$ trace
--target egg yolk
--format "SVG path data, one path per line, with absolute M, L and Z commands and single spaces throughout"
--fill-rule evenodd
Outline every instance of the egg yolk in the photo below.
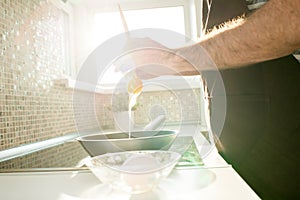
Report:
M 141 80 L 142 79 L 137 78 L 139 77 L 134 77 L 129 81 L 128 86 L 128 92 L 132 94 L 137 94 L 141 93 L 141 92 L 143 88 L 143 84 Z

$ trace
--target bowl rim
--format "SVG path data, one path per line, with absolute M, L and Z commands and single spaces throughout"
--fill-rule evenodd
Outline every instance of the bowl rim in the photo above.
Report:
M 88 168 L 97 168 L 97 166 L 93 166 L 89 163 L 93 162 L 91 161 L 100 157 L 106 157 L 106 156 L 122 154 L 129 153 L 150 153 L 159 152 L 170 153 L 177 156 L 176 157 L 176 158 L 166 164 L 154 169 L 152 169 L 140 172 L 138 171 L 128 171 L 119 169 L 103 163 L 103 162 L 99 161 L 103 164 L 103 166 L 120 173 L 135 175 L 139 175 L 150 174 L 161 170 L 173 165 L 175 166 L 178 161 L 181 157 L 182 155 L 177 152 L 168 150 L 143 150 L 139 151 L 126 151 L 120 152 L 108 153 L 92 157 L 89 157 L 85 162 Z
M 114 134 L 127 133 L 129 132 L 114 131 L 112 132 L 96 133 L 86 135 L 77 137 L 76 140 L 84 142 L 85 141 L 124 141 L 129 140 L 127 141 L 138 140 L 142 140 L 152 138 L 158 138 L 170 136 L 174 135 L 176 136 L 178 135 L 178 131 L 172 130 L 160 130 L 158 131 L 156 132 L 162 131 L 170 132 L 169 134 L 163 135 L 156 135 L 152 136 L 138 137 L 127 138 L 109 139 L 108 138 L 102 139 L 88 139 L 84 137 L 87 137 L 99 135 L 109 135 Z M 142 130 L 140 131 L 137 130 L 130 133 L 143 132 L 155 132 L 157 131 L 144 131 Z

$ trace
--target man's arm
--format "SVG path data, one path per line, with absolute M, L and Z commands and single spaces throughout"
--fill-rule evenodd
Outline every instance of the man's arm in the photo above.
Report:
M 208 53 L 216 64 L 219 69 L 243 66 L 280 57 L 290 54 L 300 47 L 300 0 L 271 0 L 249 17 L 228 25 L 226 25 L 220 29 L 212 32 L 205 36 L 197 45 L 201 45 Z M 195 45 L 178 49 L 178 54 L 186 54 L 194 56 L 193 60 L 198 59 L 203 59 L 201 55 L 197 54 Z M 183 74 L 193 74 L 192 69 L 187 63 L 181 62 Z M 175 66 L 176 58 L 175 62 L 171 65 Z M 201 71 L 203 69 L 197 69 Z

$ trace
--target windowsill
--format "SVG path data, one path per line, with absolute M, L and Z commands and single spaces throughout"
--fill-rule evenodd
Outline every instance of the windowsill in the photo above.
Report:
M 191 76 L 189 77 L 185 77 L 184 79 L 181 77 L 167 77 L 156 79 L 143 81 L 144 86 L 143 91 L 146 92 L 161 91 L 180 90 L 197 89 L 201 88 L 202 83 L 201 82 L 199 77 L 195 76 Z M 113 84 L 107 84 L 103 86 L 95 85 L 91 83 L 85 82 L 77 81 L 74 79 L 70 78 L 66 78 L 64 79 L 60 79 L 56 80 L 56 84 L 57 83 L 71 89 L 83 91 L 88 92 L 104 94 L 112 94 L 115 89 L 115 85 Z M 125 84 L 124 87 L 126 86 Z

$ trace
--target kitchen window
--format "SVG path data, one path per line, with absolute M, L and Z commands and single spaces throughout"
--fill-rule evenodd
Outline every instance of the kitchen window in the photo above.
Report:
M 123 11 L 125 17 L 128 25 L 129 31 L 131 30 L 147 28 L 165 29 L 169 30 L 185 35 L 184 10 L 184 6 L 175 6 L 173 7 L 156 8 L 144 9 L 140 9 Z M 93 40 L 96 44 L 100 44 L 111 38 L 112 36 L 124 33 L 124 31 L 119 12 L 117 10 L 112 12 L 104 12 L 96 13 L 94 17 L 93 34 Z M 101 84 L 113 84 L 119 81 L 123 76 L 121 72 L 114 72 L 111 66 L 101 80 Z M 164 40 L 159 42 L 164 43 Z M 183 44 L 186 41 L 182 41 Z
M 73 33 L 73 9 L 71 5 L 71 4 L 64 3 L 58 0 L 50 0 L 51 3 L 56 7 L 61 10 L 61 21 L 63 29 L 61 30 L 62 36 L 62 52 L 61 52 L 63 57 L 62 70 L 64 76 L 68 77 L 72 77 L 74 76 L 76 72 L 73 60 L 74 55 L 73 54 L 73 39 L 72 41 Z
M 128 24 L 129 30 L 132 30 L 146 28 L 151 28 L 166 29 L 174 31 L 179 33 L 185 36 L 184 10 L 184 6 L 175 6 L 173 7 L 144 9 L 123 11 L 125 17 Z M 96 13 L 94 17 L 94 32 L 93 40 L 98 44 L 100 44 L 113 36 L 124 32 L 119 12 L 115 11 L 113 12 L 104 12 Z
M 102 43 L 112 37 L 124 32 L 117 4 L 120 3 L 128 25 L 129 31 L 137 29 L 148 28 L 165 29 L 173 31 L 186 36 L 190 38 L 195 39 L 201 35 L 201 28 L 202 24 L 201 13 L 201 4 L 202 0 L 168 0 L 164 1 L 154 0 L 140 1 L 136 0 L 128 1 L 121 1 L 117 2 L 113 1 L 91 1 L 83 1 L 76 6 L 74 11 L 75 15 L 75 22 L 77 25 L 75 42 L 77 43 L 76 54 L 75 63 L 76 61 L 77 73 L 89 54 Z M 122 74 L 113 72 L 115 70 L 108 70 L 100 83 L 112 87 L 122 76 Z M 170 44 L 164 44 L 165 41 L 157 41 L 171 48 L 175 48 L 181 45 L 177 43 L 178 46 L 170 46 Z M 192 77 L 187 77 L 187 80 L 199 80 Z M 163 80 L 170 79 L 170 77 L 162 77 L 159 79 Z M 170 81 L 175 81 L 176 77 L 172 77 Z M 182 41 L 183 46 L 186 41 Z
M 70 32 L 71 28 L 70 23 L 70 14 L 65 11 L 63 13 L 63 20 L 64 28 L 63 33 L 64 33 L 63 37 L 64 47 L 64 53 L 65 63 L 64 70 L 63 70 L 65 75 L 70 76 L 72 76 L 71 56 L 71 51 L 70 46 L 71 48 Z
M 177 32 L 190 38 L 195 39 L 200 35 L 201 25 L 201 19 L 199 18 L 200 14 L 196 15 L 201 9 L 201 4 L 202 0 L 168 0 L 164 1 L 154 0 L 141 1 L 135 0 L 130 1 L 119 1 L 127 22 L 129 30 L 132 30 L 146 28 L 152 28 L 165 29 Z M 93 43 L 98 45 L 113 36 L 124 32 L 117 5 L 113 0 L 112 3 L 105 3 L 98 7 L 93 9 L 92 20 Z

